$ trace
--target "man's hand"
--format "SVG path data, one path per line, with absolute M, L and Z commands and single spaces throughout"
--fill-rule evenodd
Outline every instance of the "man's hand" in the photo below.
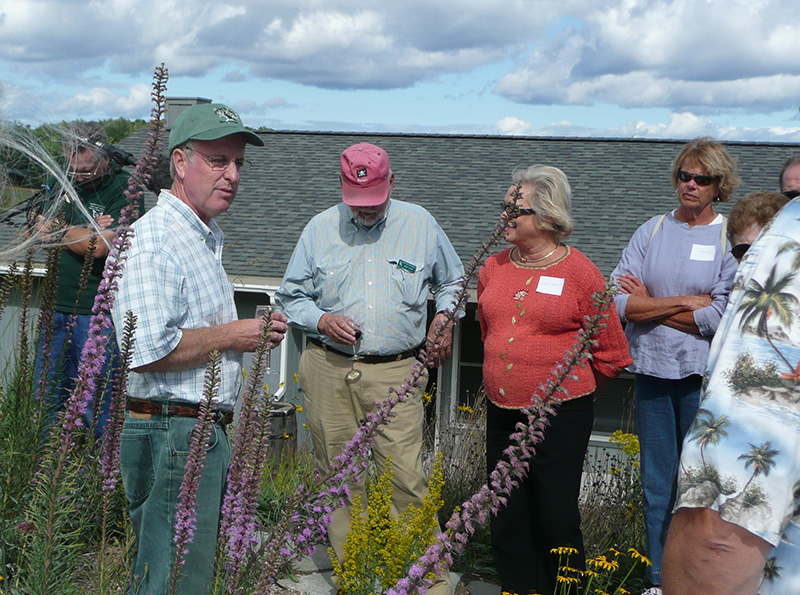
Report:
M 112 216 L 108 214 L 103 214 L 96 218 L 95 221 L 100 230 L 105 230 L 106 228 L 110 227 L 114 220 Z
M 272 349 L 276 348 L 285 337 L 288 327 L 287 323 L 288 321 L 287 317 L 282 312 L 272 312 L 270 319 L 270 335 L 268 340 L 269 348 Z
M 440 312 L 434 318 L 429 329 L 426 340 L 427 364 L 431 367 L 439 367 L 450 357 L 452 345 L 452 333 L 453 323 L 444 312 Z
M 319 320 L 317 328 L 319 332 L 329 337 L 336 342 L 345 345 L 354 345 L 361 335 L 361 330 L 355 322 L 348 317 L 325 313 Z
M 261 332 L 262 318 L 248 318 L 210 327 L 195 329 L 182 329 L 182 337 L 176 348 L 162 359 L 133 369 L 137 372 L 171 372 L 191 369 L 206 364 L 213 350 L 223 351 L 252 352 L 256 350 Z M 275 312 L 272 319 L 271 333 L 269 339 L 270 348 L 274 348 L 283 340 L 287 328 L 285 315 Z

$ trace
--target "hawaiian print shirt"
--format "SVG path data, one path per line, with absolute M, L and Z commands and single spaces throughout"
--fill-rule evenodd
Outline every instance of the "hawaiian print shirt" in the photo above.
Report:
M 800 203 L 798 199 L 789 203 L 762 232 L 745 257 L 735 277 L 728 305 L 711 347 L 698 414 L 684 444 L 679 473 L 677 507 L 710 508 L 718 511 L 722 519 L 740 526 L 773 545 L 759 593 L 800 593 Z

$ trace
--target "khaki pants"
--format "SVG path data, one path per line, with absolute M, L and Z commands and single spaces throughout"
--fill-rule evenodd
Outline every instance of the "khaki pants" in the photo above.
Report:
M 379 364 L 365 364 L 331 352 L 309 343 L 301 359 L 299 376 L 304 395 L 305 411 L 312 438 L 315 456 L 320 466 L 327 467 L 354 435 L 366 415 L 375 411 L 378 404 L 388 397 L 390 387 L 402 387 L 416 363 L 414 358 Z M 394 417 L 375 434 L 372 450 L 372 456 L 379 475 L 384 472 L 388 456 L 392 455 L 393 471 L 392 513 L 397 514 L 411 504 L 421 507 L 428 489 L 421 461 L 423 416 L 422 387 L 392 409 Z M 330 543 L 339 560 L 343 560 L 344 544 L 350 526 L 351 508 L 349 504 L 335 511 L 328 529 Z M 362 504 L 366 505 L 365 483 L 358 481 L 349 484 L 351 497 L 359 494 Z M 360 379 L 350 384 L 345 383 L 345 376 L 352 366 L 362 372 Z M 428 593 L 449 592 L 449 575 L 446 580 L 429 589 Z

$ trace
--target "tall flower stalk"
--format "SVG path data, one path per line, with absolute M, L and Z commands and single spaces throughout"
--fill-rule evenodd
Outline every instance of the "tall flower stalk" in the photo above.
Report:
M 510 436 L 511 445 L 504 451 L 505 459 L 499 461 L 489 476 L 489 482 L 483 485 L 480 490 L 455 511 L 446 525 L 447 530 L 438 536 L 436 541 L 411 569 L 407 578 L 399 581 L 387 595 L 405 595 L 416 592 L 426 586 L 424 577 L 431 571 L 439 572 L 452 564 L 452 555 L 463 551 L 477 526 L 486 526 L 491 514 L 495 514 L 506 504 L 508 495 L 528 473 L 528 461 L 535 453 L 535 447 L 543 438 L 543 433 L 551 416 L 555 415 L 558 402 L 556 395 L 565 392 L 563 382 L 572 377 L 572 370 L 577 366 L 584 366 L 591 360 L 599 332 L 604 328 L 615 290 L 612 284 L 607 284 L 605 288 L 594 295 L 592 299 L 598 313 L 586 317 L 585 326 L 578 333 L 574 344 L 551 372 L 551 377 L 538 388 L 532 397 L 532 403 L 521 411 L 527 416 L 527 423 L 517 423 L 516 432 Z
M 119 455 L 121 428 L 124 417 L 125 400 L 133 352 L 134 337 L 136 317 L 129 311 L 125 317 L 125 323 L 121 334 L 120 367 L 113 380 L 113 389 L 110 413 L 102 446 L 101 469 L 103 498 L 98 580 L 100 593 L 104 593 L 107 579 L 107 570 L 106 547 L 108 535 L 109 514 L 111 507 L 111 501 L 118 485 L 119 473 Z
M 433 344 L 444 332 L 448 332 L 459 311 L 464 310 L 469 294 L 469 283 L 476 275 L 483 261 L 503 236 L 518 207 L 511 203 L 503 213 L 489 236 L 482 243 L 468 264 L 450 308 L 445 311 L 446 318 L 420 352 L 410 375 L 399 388 L 391 388 L 388 396 L 377 408 L 375 412 L 366 416 L 365 421 L 327 470 L 318 470 L 314 479 L 309 485 L 302 485 L 287 505 L 286 512 L 280 522 L 272 529 L 269 540 L 258 548 L 257 555 L 261 561 L 258 581 L 254 593 L 267 593 L 274 582 L 282 565 L 312 551 L 314 544 L 324 540 L 333 509 L 341 507 L 348 494 L 347 482 L 365 470 L 374 436 L 381 426 L 389 423 L 393 408 L 416 393 L 427 379 L 425 374 L 427 354 Z
M 43 595 L 58 591 L 58 585 L 66 579 L 53 570 L 58 566 L 53 562 L 65 553 L 70 541 L 69 535 L 59 535 L 59 528 L 65 525 L 65 516 L 70 513 L 63 508 L 65 492 L 74 489 L 74 468 L 70 474 L 71 456 L 74 450 L 76 434 L 84 427 L 83 416 L 89 403 L 94 397 L 106 358 L 111 326 L 110 314 L 118 281 L 124 268 L 125 252 L 130 244 L 131 233 L 130 222 L 136 214 L 136 205 L 145 188 L 143 184 L 155 160 L 154 155 L 159 148 L 163 125 L 164 101 L 163 96 L 167 74 L 163 65 L 156 70 L 153 95 L 156 100 L 152 130 L 144 154 L 138 163 L 130 180 L 127 194 L 131 203 L 123 209 L 93 307 L 88 334 L 82 353 L 75 386 L 59 419 L 59 426 L 55 431 L 37 476 L 36 495 L 33 505 L 37 534 L 33 539 L 38 542 L 30 562 L 37 570 L 31 573 L 30 579 L 37 592 Z M 70 557 L 63 555 L 63 561 Z
M 266 464 L 270 430 L 269 403 L 259 394 L 263 376 L 267 365 L 268 343 L 272 327 L 271 313 L 263 318 L 261 332 L 243 397 L 229 471 L 227 488 L 222 504 L 219 540 L 222 551 L 229 593 L 239 593 L 248 554 L 258 542 L 255 536 L 259 525 L 256 516 L 260 486 Z
M 221 359 L 219 351 L 214 349 L 207 364 L 202 400 L 199 408 L 197 420 L 193 429 L 189 449 L 179 492 L 176 512 L 174 541 L 177 545 L 176 556 L 171 585 L 171 594 L 175 594 L 180 576 L 181 567 L 185 564 L 185 554 L 193 539 L 196 528 L 196 516 L 197 494 L 207 454 L 207 445 L 214 421 L 213 406 L 219 395 Z

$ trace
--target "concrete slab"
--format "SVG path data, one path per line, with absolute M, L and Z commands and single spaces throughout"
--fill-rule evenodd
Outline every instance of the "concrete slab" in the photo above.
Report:
M 332 566 L 329 555 L 327 550 L 327 546 L 317 546 L 310 556 L 305 557 L 295 564 L 294 568 L 297 573 L 306 573 L 327 571 L 332 570 Z
M 323 572 L 314 572 L 309 574 L 297 575 L 297 582 L 290 579 L 282 579 L 278 581 L 278 585 L 288 591 L 310 595 L 336 595 L 336 590 L 331 581 L 331 571 L 325 571 Z
M 500 586 L 482 581 L 475 580 L 469 582 L 466 587 L 470 595 L 500 595 Z

